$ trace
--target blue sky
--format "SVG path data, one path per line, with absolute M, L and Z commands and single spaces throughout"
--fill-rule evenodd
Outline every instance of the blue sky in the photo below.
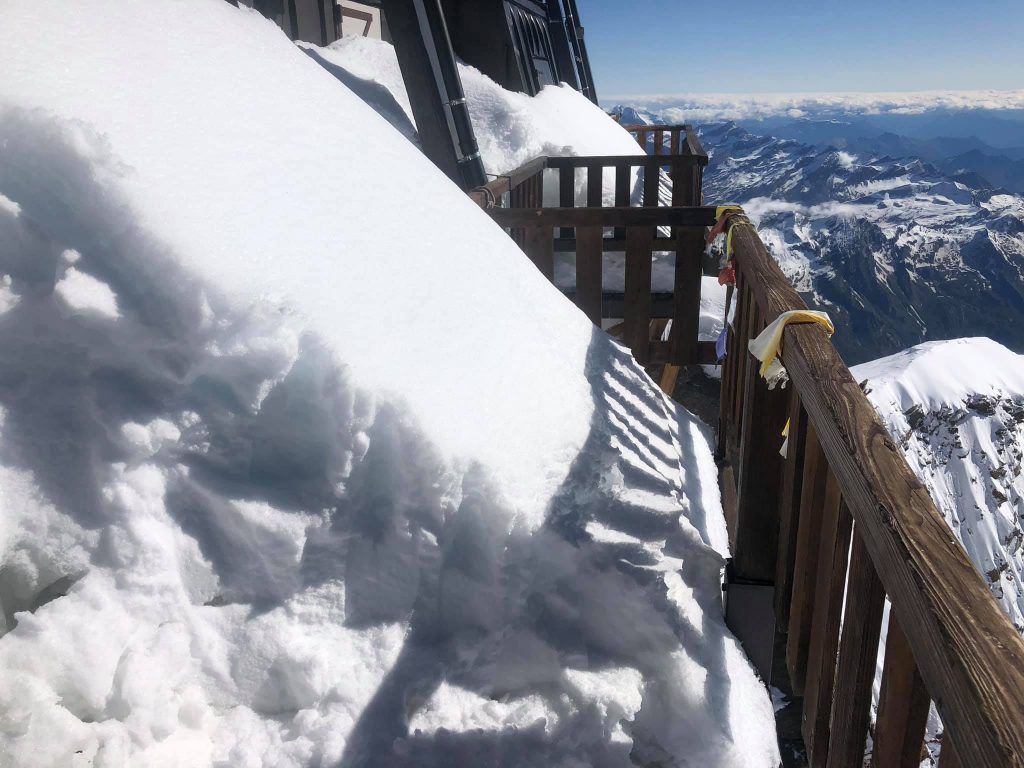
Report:
M 973 2 L 946 0 L 773 1 L 733 0 L 722 3 L 689 3 L 682 0 L 577 0 L 599 97 L 664 93 L 725 93 L 1024 89 L 1024 0 L 981 0 Z

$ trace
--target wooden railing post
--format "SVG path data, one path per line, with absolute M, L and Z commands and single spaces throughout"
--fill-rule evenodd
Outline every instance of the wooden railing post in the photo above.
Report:
M 894 614 L 890 611 L 882 679 L 872 757 L 873 768 L 917 768 L 921 761 L 921 752 L 930 703 L 928 692 L 920 675 L 907 639 Z
M 625 290 L 624 299 L 625 311 L 623 340 L 631 349 L 635 358 L 643 365 L 649 361 L 650 343 L 651 281 L 652 264 L 651 260 L 654 228 L 646 226 L 635 226 L 626 228 L 626 241 Z
M 553 228 L 549 225 L 538 224 L 525 228 L 525 243 L 524 250 L 543 275 L 549 279 L 553 279 L 554 271 L 554 253 Z
M 743 413 L 737 484 L 737 521 L 733 565 L 734 573 L 738 578 L 772 584 L 775 579 L 779 523 L 778 514 L 783 460 L 779 453 L 783 439 L 781 435 L 788 412 L 788 393 L 780 388 L 769 390 L 766 382 L 760 375 L 755 361 L 745 369 Z M 760 331 L 759 312 L 749 312 L 747 337 L 751 337 Z M 745 350 L 737 350 L 737 354 L 750 354 Z
M 849 576 L 839 653 L 836 668 L 836 678 L 830 724 L 830 744 L 827 768 L 844 768 L 863 765 L 872 700 L 872 686 L 876 671 L 880 632 L 884 606 L 884 590 L 862 540 L 855 527 L 850 559 Z
M 813 423 L 809 421 L 807 429 L 796 547 L 794 555 L 792 593 L 790 604 L 786 655 L 792 688 L 798 695 L 803 693 L 807 666 L 813 611 L 822 515 L 828 466 L 821 449 Z
M 840 621 L 845 588 L 852 520 L 834 474 L 829 472 L 826 484 L 815 591 L 814 610 L 804 700 L 803 732 L 811 768 L 824 768 L 827 762 L 830 734 L 830 720 L 834 688 L 836 659 L 839 642 Z
M 669 339 L 671 347 L 670 362 L 677 365 L 687 365 L 696 362 L 700 311 L 700 297 L 702 276 L 701 257 L 704 247 L 703 232 L 679 229 L 675 233 L 674 304 L 673 321 Z M 684 167 L 678 160 L 674 165 L 675 170 L 672 189 L 672 206 L 687 206 L 700 205 L 701 191 L 697 164 Z

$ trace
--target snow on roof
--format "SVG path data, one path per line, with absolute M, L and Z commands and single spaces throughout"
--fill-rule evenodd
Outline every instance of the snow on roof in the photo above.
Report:
M 508 764 L 629 764 L 630 751 L 711 765 L 775 765 L 778 757 L 769 698 L 721 618 L 719 578 L 727 545 L 707 429 L 660 393 L 624 350 L 594 328 L 541 276 L 496 226 L 423 158 L 416 148 L 262 17 L 218 0 L 137 3 L 47 0 L 6 8 L 0 34 L 0 346 L 0 712 L 0 751 L 17 762 L 161 765 L 473 764 L 499 752 Z

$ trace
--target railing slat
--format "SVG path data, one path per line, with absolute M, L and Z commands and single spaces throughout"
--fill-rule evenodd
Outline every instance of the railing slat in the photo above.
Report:
M 844 501 L 835 475 L 830 471 L 826 480 L 813 615 L 804 700 L 803 732 L 811 767 L 825 766 L 829 750 L 831 705 L 833 697 L 842 608 L 846 577 L 852 525 L 852 519 Z
M 654 132 L 654 140 L 653 155 L 660 155 L 664 153 L 663 145 L 664 141 L 664 129 L 656 129 Z
M 559 206 L 563 208 L 575 208 L 575 169 L 567 167 L 561 167 L 559 170 Z M 560 237 L 567 238 L 573 237 L 573 229 L 570 227 L 562 227 L 560 231 Z M 542 201 L 538 205 L 539 208 L 543 203 Z
M 635 358 L 643 365 L 649 361 L 650 345 L 651 283 L 651 253 L 654 229 L 647 226 L 628 227 L 626 234 L 626 255 L 624 297 L 625 309 L 623 341 L 632 351 Z
M 840 768 L 862 765 L 864 757 L 872 699 L 872 686 L 876 671 L 880 632 L 884 606 L 884 591 L 861 537 L 855 527 L 851 552 L 845 611 L 836 672 L 836 679 L 830 723 L 830 742 L 827 768 Z
M 788 393 L 780 388 L 769 390 L 766 381 L 760 377 L 757 364 L 750 364 L 745 372 L 741 438 L 737 483 L 737 517 L 733 569 L 735 576 L 741 579 L 769 583 L 773 581 L 776 569 L 778 532 L 779 528 L 778 509 L 783 461 L 779 453 L 782 442 L 781 432 L 784 426 L 788 409 Z M 752 333 L 759 331 L 762 323 L 757 312 L 750 312 Z
M 821 449 L 813 422 L 809 421 L 807 431 L 798 527 L 789 618 L 786 655 L 792 688 L 796 694 L 803 694 L 806 675 L 815 589 L 823 505 L 828 467 Z
M 737 297 L 739 302 L 734 320 L 734 330 L 727 353 L 733 356 L 735 365 L 733 372 L 732 388 L 735 394 L 732 406 L 731 420 L 732 432 L 730 461 L 738 461 L 738 449 L 742 434 L 741 414 L 743 405 L 745 373 L 748 366 L 753 364 L 753 359 L 747 350 L 749 338 L 748 330 L 751 314 L 754 310 L 752 294 L 744 279 L 739 279 L 737 283 Z
M 630 204 L 630 193 L 631 171 L 630 166 L 626 163 L 617 163 L 615 166 L 615 206 L 618 208 L 628 207 Z M 615 228 L 614 237 L 619 238 L 626 238 L 625 230 L 621 227 Z
M 674 274 L 675 311 L 669 340 L 672 346 L 672 362 L 678 365 L 688 365 L 694 357 L 698 339 L 700 316 L 700 301 L 702 277 L 701 257 L 704 249 L 704 232 L 677 228 L 675 232 L 676 240 Z M 672 206 L 699 206 L 701 194 L 698 178 L 693 168 L 689 168 L 672 181 Z
M 882 679 L 871 764 L 876 768 L 917 768 L 921 761 L 921 754 L 930 702 L 928 692 L 921 678 L 908 641 L 894 614 L 890 612 Z
M 576 304 L 594 324 L 600 326 L 602 314 L 602 266 L 603 262 L 602 237 L 603 229 L 597 226 L 577 227 L 576 274 Z
M 806 440 L 807 424 L 806 413 L 802 407 L 797 389 L 790 387 L 788 447 L 784 465 L 779 511 L 778 552 L 775 579 L 775 608 L 777 625 L 784 628 L 788 624 L 798 524 Z
M 646 207 L 655 207 L 659 205 L 659 183 L 660 171 L 656 168 L 648 167 L 642 170 L 643 176 L 643 205 Z
M 943 735 L 938 763 L 938 768 L 962 768 L 963 763 L 955 746 L 947 730 Z
M 588 208 L 601 208 L 603 204 L 603 166 L 595 166 L 587 168 L 587 204 Z
M 549 280 L 553 278 L 554 269 L 553 232 L 551 225 L 535 225 L 526 228 L 524 251 L 542 273 Z

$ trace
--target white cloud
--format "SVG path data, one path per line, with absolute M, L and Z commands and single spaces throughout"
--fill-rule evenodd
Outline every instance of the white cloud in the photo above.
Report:
M 821 204 L 809 205 L 764 197 L 757 197 L 743 203 L 743 209 L 756 225 L 766 216 L 778 213 L 791 213 L 804 216 L 808 218 L 824 218 L 832 216 L 837 216 L 843 218 L 852 218 L 858 214 L 860 208 L 855 204 L 833 201 L 829 201 Z
M 691 94 L 657 95 L 605 98 L 606 103 L 620 102 L 659 113 L 669 122 L 731 120 L 746 120 L 781 116 L 802 117 L 811 114 L 819 116 L 837 116 L 863 114 L 918 114 L 940 110 L 947 111 L 971 109 L 1024 109 L 1024 89 L 1009 91 L 988 90 L 968 91 L 930 91 L 897 93 L 769 94 Z

